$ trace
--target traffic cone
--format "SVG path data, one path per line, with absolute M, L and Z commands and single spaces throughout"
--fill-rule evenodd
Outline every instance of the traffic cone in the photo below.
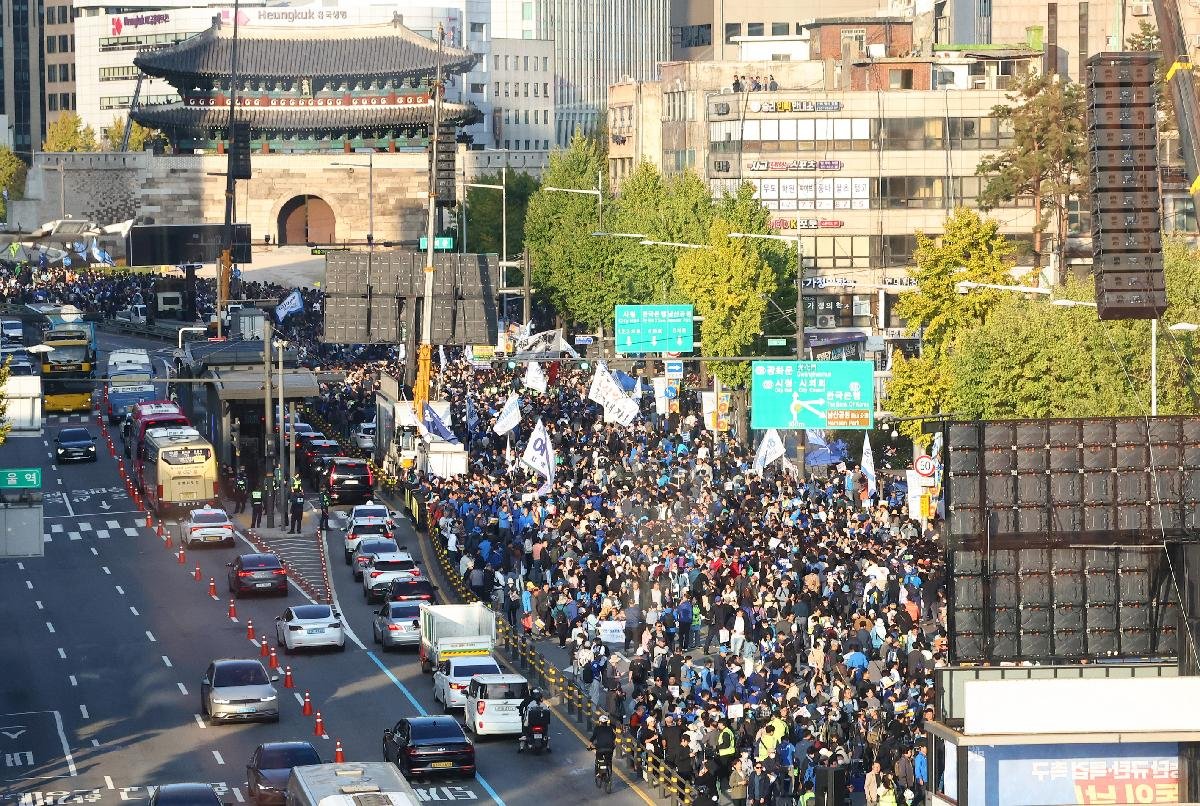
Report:
M 289 665 L 284 667 L 283 686 L 286 689 L 290 689 L 294 688 L 294 683 L 292 671 Z
M 325 729 L 322 715 L 320 711 L 317 711 L 315 715 L 314 736 L 321 737 L 325 735 Z
M 148 527 L 154 527 L 154 519 L 152 513 L 146 513 L 146 520 L 145 525 Z
M 279 668 L 279 663 L 277 655 L 275 648 L 271 647 L 269 653 L 269 659 L 268 664 L 269 668 L 274 670 Z
M 234 599 L 229 600 L 228 614 L 228 618 L 232 620 L 236 620 L 237 616 L 236 603 Z
M 313 708 L 310 697 L 309 692 L 305 690 L 302 706 L 302 715 L 309 716 L 313 715 Z
M 334 761 L 336 763 L 345 763 L 345 756 L 340 738 L 335 744 Z
M 270 654 L 270 648 L 265 638 L 260 642 L 260 657 L 268 657 Z
M 196 565 L 194 571 L 194 579 L 201 582 L 202 578 L 201 570 L 199 565 Z
M 110 438 L 108 444 L 108 448 L 110 452 L 110 457 L 115 457 L 116 455 L 115 447 Z
M 208 592 L 211 597 L 216 598 L 216 589 L 215 578 L 210 577 L 209 583 L 209 587 Z M 199 572 L 199 567 L 197 567 L 197 572 Z
M 164 543 L 165 548 L 169 549 L 172 548 L 173 544 L 171 533 L 168 531 L 165 532 Z M 162 528 L 160 523 L 159 530 L 163 529 Z
M 164 537 L 165 533 L 164 528 L 161 522 L 157 525 L 156 533 L 159 538 Z
M 179 565 L 186 565 L 186 549 L 182 545 L 177 554 L 178 562 Z
M 252 619 L 247 621 L 247 640 L 254 641 L 256 637 L 254 624 Z

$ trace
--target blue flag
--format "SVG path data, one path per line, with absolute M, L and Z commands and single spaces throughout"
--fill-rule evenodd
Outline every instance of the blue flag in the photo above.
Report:
M 428 403 L 425 403 L 423 413 L 423 424 L 427 431 L 440 437 L 453 444 L 461 444 L 455 435 L 450 430 Z
M 816 466 L 836 464 L 847 460 L 847 452 L 845 443 L 839 440 L 829 443 L 824 432 L 817 430 L 806 430 L 805 466 Z
M 479 417 L 475 410 L 471 394 L 466 395 L 466 419 L 468 427 L 473 431 L 475 430 L 479 420 Z
M 275 308 L 275 316 L 278 322 L 282 324 L 290 314 L 303 312 L 305 304 L 298 288 L 292 292 L 281 302 Z

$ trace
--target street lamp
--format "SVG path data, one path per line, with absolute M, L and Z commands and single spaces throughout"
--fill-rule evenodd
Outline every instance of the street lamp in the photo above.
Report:
M 368 152 L 368 166 L 369 226 L 369 231 L 367 237 L 369 250 L 373 250 L 374 238 L 374 193 L 373 170 L 373 158 L 374 150 Z M 362 167 L 361 164 L 355 163 L 334 162 L 330 165 L 351 168 L 351 173 L 355 167 Z
M 594 195 L 597 199 L 598 221 L 598 229 L 603 231 L 603 169 L 597 171 L 597 189 L 587 189 L 564 188 L 551 186 L 546 186 L 541 189 L 546 191 L 588 195 Z
M 631 238 L 641 240 L 645 240 L 648 236 L 638 233 L 629 233 L 607 232 L 598 231 L 590 233 L 592 237 L 604 237 L 627 238 Z
M 961 295 L 967 295 L 971 290 L 980 289 L 1000 290 L 1008 292 L 1044 295 L 1048 297 L 1052 295 L 1052 289 L 1048 288 L 1027 286 L 994 284 L 969 281 L 961 281 L 955 284 L 955 291 Z
M 711 249 L 709 245 L 664 241 L 660 241 L 648 239 L 643 239 L 638 243 L 643 246 L 660 246 L 691 249 Z

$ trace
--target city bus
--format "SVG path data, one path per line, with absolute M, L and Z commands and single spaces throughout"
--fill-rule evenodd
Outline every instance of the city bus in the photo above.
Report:
M 94 384 L 93 379 L 77 374 L 52 373 L 43 375 L 42 381 L 43 397 L 43 409 L 45 413 L 65 413 L 87 411 L 91 409 Z
M 146 430 L 139 444 L 135 472 L 137 483 L 150 507 L 161 514 L 168 511 L 194 508 L 217 501 L 218 479 L 217 463 L 214 448 L 195 428 L 172 426 Z

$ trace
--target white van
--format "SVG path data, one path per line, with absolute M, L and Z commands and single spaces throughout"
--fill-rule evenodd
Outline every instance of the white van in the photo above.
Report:
M 465 728 L 476 736 L 501 734 L 518 735 L 522 732 L 522 726 L 519 706 L 529 692 L 529 682 L 522 676 L 513 674 L 478 674 L 471 678 L 466 697 L 465 718 Z
M 6 346 L 13 345 L 24 345 L 24 323 L 20 320 L 8 319 L 4 319 L 0 321 L 0 343 Z
M 418 806 L 419 801 L 416 793 L 394 764 L 387 762 L 344 762 L 296 767 L 292 769 L 287 785 L 285 806 L 357 806 L 363 802 L 379 806 Z

